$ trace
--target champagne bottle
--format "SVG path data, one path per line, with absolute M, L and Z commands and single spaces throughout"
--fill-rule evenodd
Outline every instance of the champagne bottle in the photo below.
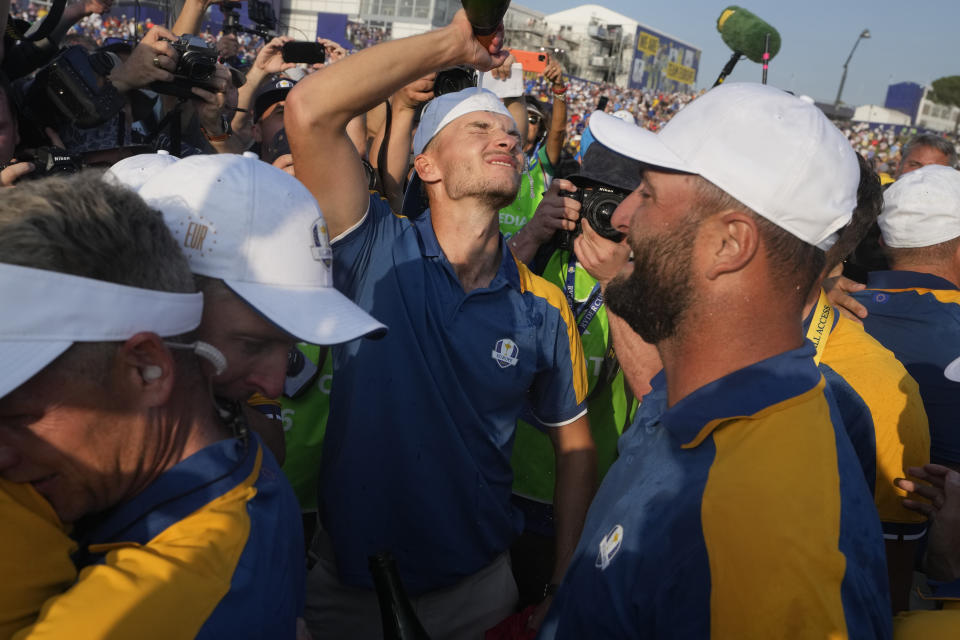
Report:
M 368 561 L 381 611 L 384 640 L 429 640 L 429 637 L 416 615 L 400 579 L 395 560 L 390 552 L 382 551 L 368 557 Z
M 473 28 L 473 32 L 484 46 L 489 46 L 510 4 L 510 0 L 461 0 L 462 5 Z

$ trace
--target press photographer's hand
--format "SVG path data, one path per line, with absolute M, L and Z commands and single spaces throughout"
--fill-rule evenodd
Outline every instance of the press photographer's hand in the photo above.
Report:
M 29 162 L 17 162 L 15 160 L 0 171 L 0 187 L 13 187 L 17 180 L 30 173 L 35 169 L 34 165 Z M 0 454 L 0 459 L 2 459 L 2 454 Z M 3 464 L 0 464 L 1 469 Z
M 109 75 L 109 80 L 120 93 L 146 86 L 155 81 L 173 81 L 179 55 L 170 43 L 178 38 L 169 30 L 160 26 L 154 26 L 147 33 L 133 51 L 127 60 L 116 66 Z
M 270 74 L 280 73 L 296 66 L 296 64 L 284 62 L 282 55 L 282 48 L 285 43 L 294 41 L 294 38 L 287 36 L 280 36 L 273 39 L 263 47 L 257 55 L 253 65 L 248 73 L 248 77 L 251 74 L 258 79 Z
M 397 106 L 406 109 L 415 110 L 421 105 L 434 98 L 433 88 L 437 73 L 431 73 L 401 88 L 394 96 L 393 99 Z
M 573 231 L 580 217 L 581 203 L 574 199 L 560 195 L 560 191 L 576 192 L 577 188 L 572 182 L 562 179 L 555 179 L 541 201 L 530 221 L 523 227 L 523 232 L 539 245 L 549 241 L 558 230 Z
M 627 267 L 630 254 L 630 248 L 625 239 L 620 242 L 615 242 L 599 235 L 586 220 L 581 226 L 583 232 L 574 239 L 574 250 L 579 261 L 586 271 L 604 287 Z

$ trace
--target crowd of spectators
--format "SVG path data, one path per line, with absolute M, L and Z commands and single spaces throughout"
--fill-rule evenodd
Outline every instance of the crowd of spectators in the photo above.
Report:
M 345 36 L 348 41 L 352 43 L 354 50 L 361 50 L 369 47 L 391 38 L 391 28 L 388 26 L 381 26 L 360 22 L 348 21 Z

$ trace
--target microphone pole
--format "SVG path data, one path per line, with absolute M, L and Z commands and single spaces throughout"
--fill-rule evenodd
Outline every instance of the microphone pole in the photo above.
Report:
M 765 37 L 765 41 L 763 57 L 762 74 L 762 84 L 766 85 L 770 58 L 770 48 L 771 34 L 767 33 Z
M 723 83 L 727 77 L 731 74 L 734 68 L 743 55 L 739 52 L 734 52 L 720 73 L 713 87 L 715 87 Z

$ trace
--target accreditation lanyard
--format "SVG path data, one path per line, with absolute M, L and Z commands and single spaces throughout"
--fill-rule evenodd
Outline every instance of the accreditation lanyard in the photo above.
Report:
M 828 300 L 825 292 L 821 289 L 819 298 L 809 327 L 806 334 L 806 338 L 810 340 L 816 348 L 816 353 L 814 358 L 815 364 L 819 365 L 837 313 Z
M 596 283 L 586 300 L 578 303 L 575 298 L 575 283 L 577 259 L 575 253 L 571 251 L 567 269 L 564 291 L 569 305 L 575 318 L 580 318 L 577 322 L 578 331 L 582 336 L 591 322 L 603 304 L 603 297 L 600 284 Z

